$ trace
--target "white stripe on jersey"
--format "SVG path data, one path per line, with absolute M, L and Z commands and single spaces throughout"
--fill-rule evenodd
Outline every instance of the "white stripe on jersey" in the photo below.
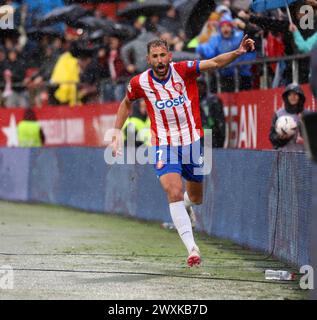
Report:
M 174 112 L 171 108 L 167 108 L 162 112 L 166 112 L 165 113 L 169 128 L 171 141 L 171 144 L 175 146 L 180 145 L 180 133 L 179 133 L 177 124 Z M 153 79 L 153 82 L 154 86 L 157 90 L 162 100 L 169 100 L 170 98 L 169 94 L 168 93 L 163 87 L 163 85 L 157 82 Z M 168 89 L 171 93 L 172 94 L 172 98 L 177 97 Z M 164 128 L 164 123 L 163 126 Z
M 149 68 L 139 76 L 139 84 L 145 93 L 153 108 L 158 137 L 160 145 L 168 145 L 167 134 L 161 113 L 161 112 L 155 105 L 157 99 L 149 83 L 148 78 Z M 194 141 L 197 141 L 200 137 L 197 132 L 192 110 L 192 104 L 188 97 L 185 82 L 175 69 L 172 62 L 170 65 L 173 78 L 176 83 L 181 83 L 183 88 L 182 91 L 186 98 L 186 102 L 185 103 L 187 107 L 189 118 L 192 128 L 192 133 Z M 187 145 L 192 144 L 189 126 L 188 124 L 184 107 L 178 106 L 174 108 L 178 116 L 182 137 L 183 145 Z M 171 108 L 165 108 L 164 110 L 167 120 L 170 132 L 171 141 L 172 145 L 180 145 L 180 136 L 174 112 Z M 168 93 L 159 82 L 152 78 L 155 89 L 157 90 L 162 100 L 169 100 L 170 98 Z M 179 98 L 180 94 L 173 86 L 171 78 L 165 85 L 165 88 L 171 93 L 172 99 Z
M 178 116 L 183 143 L 185 145 L 191 144 L 190 131 L 187 121 L 187 120 L 184 108 L 180 108 L 176 107 L 175 110 Z M 177 97 L 180 95 L 179 92 L 176 91 L 172 84 L 172 81 L 169 81 L 166 85 L 165 87 L 170 91 L 173 97 Z M 177 124 L 175 119 L 175 124 L 177 129 Z
M 173 66 L 173 64 L 171 64 L 172 68 L 172 75 L 174 76 L 175 82 L 179 82 L 182 84 L 183 88 L 183 92 L 185 95 L 187 99 L 188 103 L 186 103 L 186 104 L 188 108 L 189 117 L 191 122 L 193 131 L 193 135 L 194 141 L 196 141 L 200 139 L 200 137 L 195 128 L 196 128 L 195 122 L 193 117 L 192 104 L 188 97 L 187 90 L 185 83 L 183 79 L 177 72 Z M 186 123 L 187 127 L 188 126 L 187 124 L 187 120 Z
M 150 92 L 152 92 L 152 90 L 148 81 L 148 70 L 141 74 L 139 81 L 141 87 L 144 91 L 148 99 L 151 103 L 154 111 L 156 125 L 157 129 L 157 133 L 159 140 L 159 144 L 162 145 L 166 145 L 168 144 L 167 137 L 167 133 L 164 126 L 163 120 L 161 114 L 157 109 L 155 105 L 156 99 L 155 94 Z

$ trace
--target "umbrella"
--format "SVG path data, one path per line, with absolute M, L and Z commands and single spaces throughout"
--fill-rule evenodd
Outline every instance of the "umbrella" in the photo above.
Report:
M 30 38 L 34 39 L 38 39 L 43 36 L 47 35 L 49 36 L 62 38 L 63 37 L 63 33 L 56 30 L 57 29 L 49 26 L 45 26 L 47 27 L 32 27 L 26 30 L 27 36 Z
M 95 30 L 102 29 L 110 31 L 113 29 L 114 23 L 115 22 L 110 21 L 110 20 L 92 16 L 86 16 L 79 19 L 72 19 L 68 21 L 68 25 L 74 28 L 80 28 L 84 29 Z
M 293 3 L 297 2 L 299 0 L 253 0 L 252 4 L 251 5 L 251 9 L 255 12 L 262 12 L 276 9 L 280 8 L 285 7 L 292 4 Z
M 290 23 L 293 23 L 292 20 L 289 8 L 289 4 L 290 5 L 298 1 L 299 0 L 269 0 L 271 1 L 265 0 L 253 0 L 252 4 L 251 5 L 251 9 L 255 12 L 262 12 L 276 9 L 286 7 L 288 16 Z
M 164 13 L 171 7 L 171 3 L 167 0 L 146 0 L 148 1 L 140 2 L 134 2 L 130 4 L 127 5 L 125 9 L 119 10 L 118 15 L 119 16 L 121 17 L 132 18 L 140 16 L 146 16 L 159 15 Z
M 194 37 L 199 34 L 204 24 L 207 20 L 210 14 L 214 10 L 216 6 L 215 1 L 197 0 L 192 0 L 182 3 L 176 7 L 182 19 L 183 24 L 186 35 L 189 39 Z
M 41 19 L 40 18 L 39 23 L 41 26 L 46 25 L 50 25 L 59 22 L 64 22 L 68 23 L 70 21 L 75 21 L 80 18 L 89 14 L 91 13 L 86 9 L 79 5 L 74 4 L 69 6 L 59 7 L 53 10 L 47 14 Z
M 90 32 L 89 38 L 91 41 L 95 41 L 104 37 L 105 36 L 113 36 L 117 37 L 122 40 L 126 40 L 135 37 L 135 31 L 133 27 L 127 25 L 116 23 L 111 27 L 113 28 L 109 29 L 100 29 L 96 30 L 91 33 Z

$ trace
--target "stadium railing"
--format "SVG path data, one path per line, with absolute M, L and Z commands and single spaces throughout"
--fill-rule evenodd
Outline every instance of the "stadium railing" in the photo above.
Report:
M 299 83 L 299 60 L 310 58 L 310 54 L 297 54 L 295 55 L 285 56 L 281 57 L 267 58 L 269 57 L 260 58 L 250 61 L 246 61 L 234 64 L 234 84 L 235 92 L 239 92 L 239 68 L 246 65 L 253 66 L 260 66 L 262 71 L 262 78 L 260 84 L 260 89 L 267 89 L 272 87 L 272 83 L 269 83 L 269 64 L 283 62 L 290 62 L 292 66 L 292 82 Z M 222 91 L 220 81 L 220 75 L 219 71 L 215 71 L 214 76 L 215 74 L 217 93 L 221 93 Z M 208 76 L 211 77 L 211 75 L 209 72 Z

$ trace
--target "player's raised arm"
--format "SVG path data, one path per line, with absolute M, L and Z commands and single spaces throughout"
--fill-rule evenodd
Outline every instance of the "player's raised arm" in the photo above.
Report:
M 215 69 L 224 67 L 232 62 L 240 56 L 250 51 L 254 51 L 255 50 L 254 41 L 251 39 L 246 35 L 245 35 L 240 44 L 239 48 L 233 51 L 219 55 L 211 59 L 206 60 L 202 60 L 200 63 L 200 71 L 214 70 Z
M 120 136 L 117 134 L 122 128 L 130 113 L 132 105 L 131 101 L 129 100 L 127 96 L 125 96 L 120 105 L 118 110 L 116 119 L 115 123 L 115 127 L 116 131 L 112 138 L 112 142 L 111 145 L 113 156 L 120 154 L 120 149 L 119 151 L 120 143 Z

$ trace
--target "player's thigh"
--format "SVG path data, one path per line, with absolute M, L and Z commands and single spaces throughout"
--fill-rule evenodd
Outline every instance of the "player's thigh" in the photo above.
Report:
M 167 193 L 169 203 L 173 202 L 182 201 L 183 199 L 183 185 L 182 178 L 180 174 L 175 172 L 171 172 L 163 175 L 160 178 L 160 182 L 164 191 Z
M 185 187 L 188 194 L 190 200 L 195 203 L 198 204 L 202 203 L 203 197 L 203 183 L 201 182 L 190 181 L 186 181 Z

